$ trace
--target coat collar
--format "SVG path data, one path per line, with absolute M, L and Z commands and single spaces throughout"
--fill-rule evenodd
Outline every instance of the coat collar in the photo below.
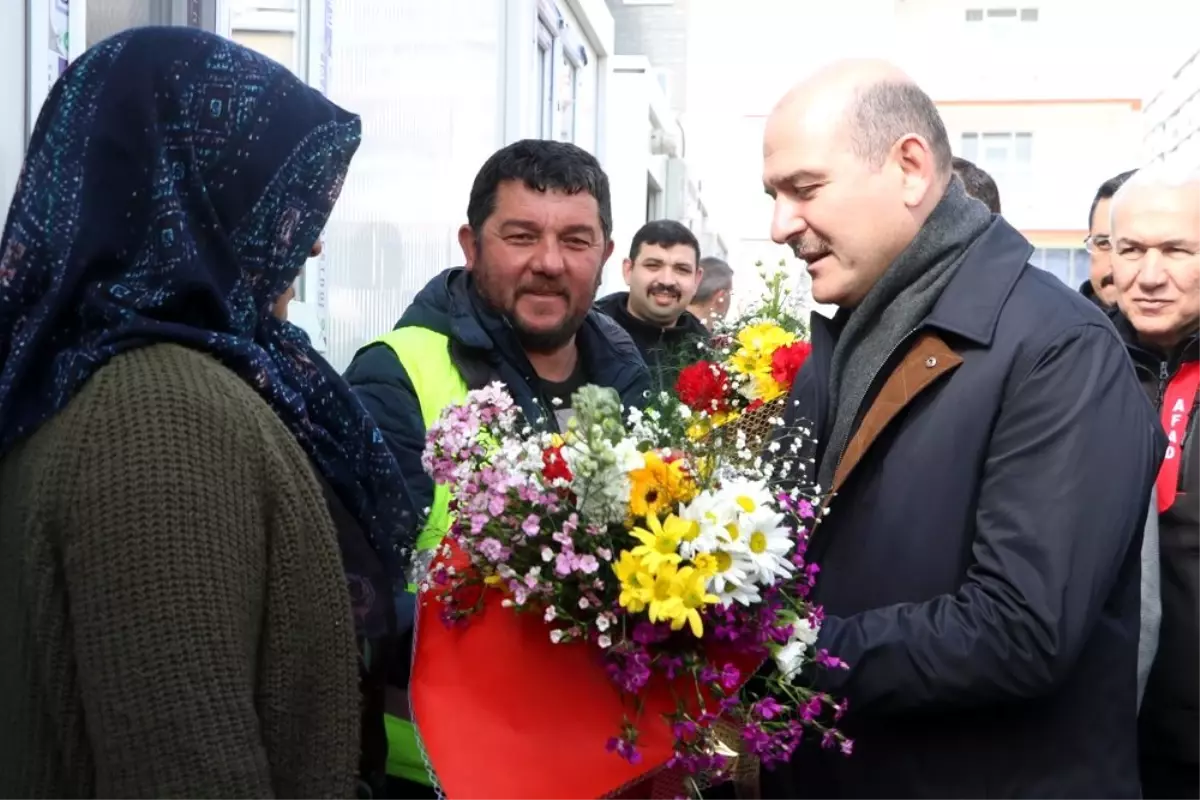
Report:
M 968 250 L 963 262 L 922 324 L 921 328 L 934 328 L 963 338 L 983 346 L 989 346 L 993 340 L 1001 311 L 1018 279 L 1026 268 L 1034 248 L 1025 238 L 998 215 L 992 223 Z M 810 327 L 814 352 L 831 352 L 848 312 L 840 311 L 832 320 L 816 312 L 811 314 Z
M 1001 217 L 997 216 L 989 227 L 969 249 L 964 260 L 925 321 L 925 326 L 947 332 L 987 347 L 992 343 L 1001 312 L 1014 286 L 1028 265 L 1034 249 L 1027 239 Z

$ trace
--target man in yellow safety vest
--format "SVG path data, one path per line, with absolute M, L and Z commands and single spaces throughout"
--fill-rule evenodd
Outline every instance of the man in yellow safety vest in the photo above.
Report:
M 615 388 L 626 405 L 643 405 L 651 381 L 645 364 L 629 335 L 609 318 L 591 309 L 603 267 L 613 250 L 609 181 L 595 157 L 569 143 L 527 139 L 505 147 L 490 158 L 477 175 L 471 191 L 466 224 L 458 231 L 466 267 L 449 269 L 436 276 L 417 295 L 393 330 L 358 351 L 345 376 L 376 421 L 405 475 L 417 514 L 426 520 L 418 540 L 415 572 L 397 605 L 402 638 L 388 682 L 388 795 L 394 797 L 434 797 L 431 782 L 408 711 L 407 695 L 414 584 L 451 522 L 448 491 L 434 485 L 419 464 L 427 429 L 447 405 L 463 400 L 467 392 L 497 380 L 505 384 L 528 418 L 552 429 L 564 429 L 574 391 L 587 383 Z

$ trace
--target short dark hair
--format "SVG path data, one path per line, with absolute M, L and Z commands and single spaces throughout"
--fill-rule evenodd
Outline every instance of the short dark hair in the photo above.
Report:
M 1001 204 L 998 188 L 995 182 L 989 174 L 969 160 L 959 157 L 953 157 L 952 163 L 953 170 L 962 181 L 968 194 L 984 203 L 993 214 L 1001 214 Z
M 1094 223 L 1094 218 L 1097 207 L 1101 201 L 1111 199 L 1124 184 L 1137 170 L 1128 170 L 1110 178 L 1101 184 L 1091 204 L 1088 219 L 1089 231 Z
M 700 247 L 697 239 L 690 229 L 676 220 L 663 219 L 648 222 L 637 231 L 632 240 L 629 253 L 629 259 L 635 262 L 643 245 L 655 245 L 667 248 L 682 245 L 688 245 L 695 251 L 697 262 L 700 258 Z
M 694 297 L 694 302 L 707 302 L 719 291 L 732 289 L 733 270 L 727 262 L 713 255 L 700 260 L 699 265 L 703 272 L 700 284 Z
M 606 240 L 611 239 L 612 227 L 611 195 L 608 177 L 595 157 L 572 143 L 544 140 L 526 139 L 511 144 L 494 153 L 483 165 L 474 179 L 467 209 L 468 223 L 477 236 L 495 209 L 497 191 L 500 184 L 509 181 L 520 181 L 531 190 L 541 192 L 554 190 L 570 194 L 585 192 L 593 196 L 598 203 L 600 222 Z
M 952 153 L 947 132 L 934 102 L 924 91 L 911 82 L 890 80 L 877 82 L 862 88 L 856 93 L 850 104 L 850 136 L 854 153 L 874 166 L 880 166 L 897 140 L 908 134 L 917 134 L 926 139 L 933 151 L 938 172 L 945 175 L 951 168 Z

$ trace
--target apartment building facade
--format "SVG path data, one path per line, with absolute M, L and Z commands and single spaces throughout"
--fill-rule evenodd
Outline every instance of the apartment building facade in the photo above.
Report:
M 1145 103 L 1162 85 L 1162 77 L 1183 62 L 1182 54 L 1195 50 L 1194 31 L 1200 29 L 1200 5 L 1144 0 L 1135 11 L 1118 0 L 850 0 L 835 4 L 797 3 L 790 0 L 744 0 L 736 4 L 688 0 L 687 109 L 691 147 L 706 176 L 706 197 L 726 222 L 730 249 L 743 269 L 757 260 L 772 262 L 791 255 L 769 241 L 770 204 L 761 188 L 761 138 L 766 116 L 787 87 L 824 63 L 845 57 L 883 57 L 905 68 L 938 103 L 956 154 L 971 159 L 997 178 L 1005 216 L 1037 246 L 1034 262 L 1074 287 L 1083 281 L 1088 264 L 1083 245 L 1091 196 L 1106 178 L 1145 162 Z

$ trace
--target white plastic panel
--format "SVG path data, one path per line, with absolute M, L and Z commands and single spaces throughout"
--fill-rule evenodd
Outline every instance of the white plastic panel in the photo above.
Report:
M 27 31 L 26 6 L 21 3 L 0 4 L 0 107 L 7 111 L 0 119 L 0 205 L 5 215 L 21 168 L 25 147 L 30 87 L 26 39 Z
M 363 116 L 364 137 L 325 238 L 328 297 L 326 340 L 329 360 L 341 370 L 361 345 L 391 329 L 415 294 L 439 271 L 462 262 L 455 234 L 465 219 L 471 180 L 501 139 L 498 71 L 503 63 L 501 34 L 505 29 L 498 0 L 456 0 L 452 3 L 432 3 L 427 0 L 333 0 L 333 41 L 329 70 L 329 96 L 338 104 Z

